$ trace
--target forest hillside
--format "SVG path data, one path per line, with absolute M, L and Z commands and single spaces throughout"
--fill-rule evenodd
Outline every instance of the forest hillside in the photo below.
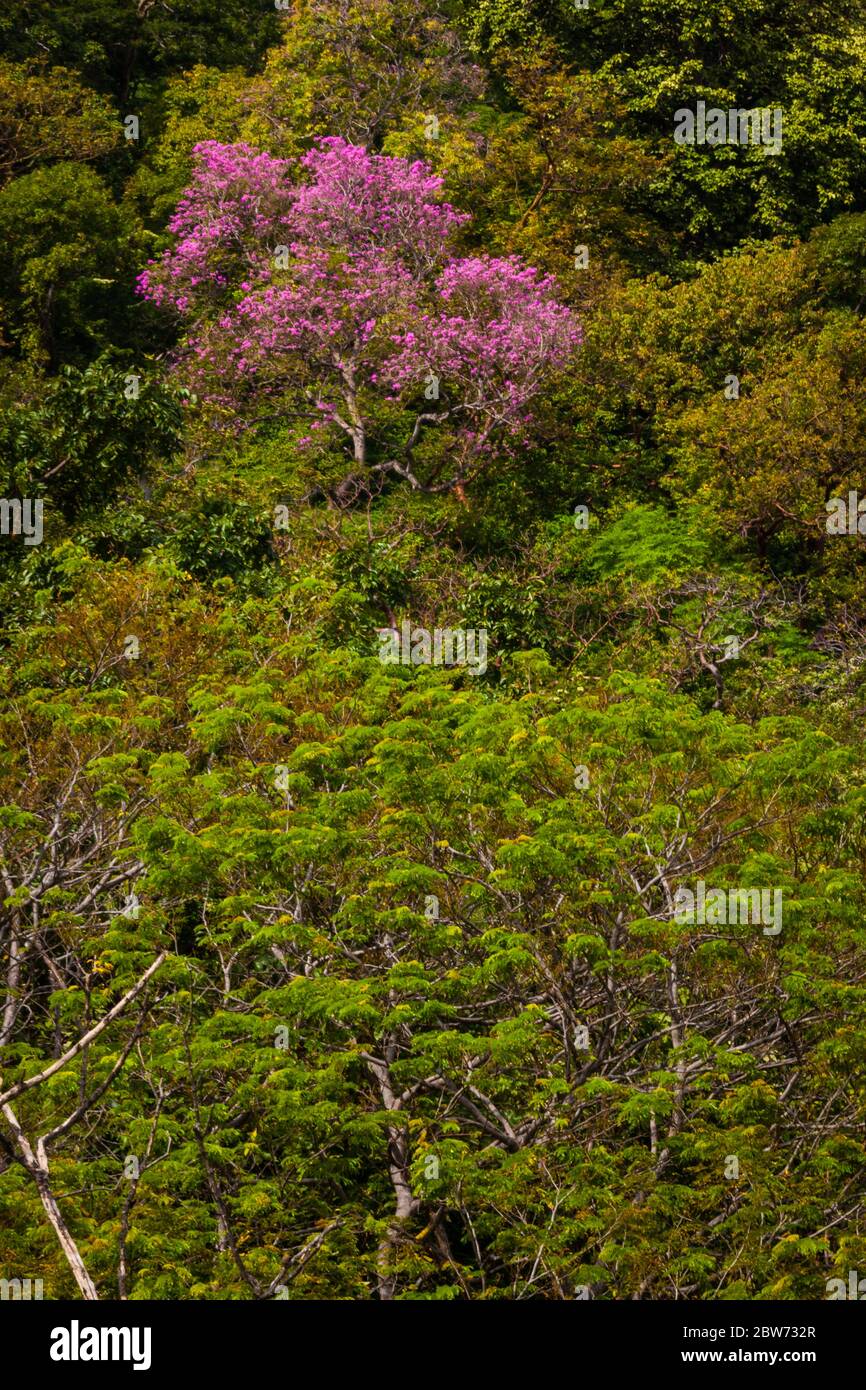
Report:
M 866 1262 L 866 756 L 866 5 L 838 0 L 307 0 L 3 1 L 0 35 L 0 1277 L 43 1279 L 46 1298 L 229 1300 L 819 1300 Z

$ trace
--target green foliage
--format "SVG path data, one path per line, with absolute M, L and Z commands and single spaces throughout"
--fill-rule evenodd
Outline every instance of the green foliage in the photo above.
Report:
M 564 61 L 578 70 L 589 69 L 612 84 L 626 106 L 626 133 L 673 154 L 654 182 L 645 210 L 665 219 L 689 253 L 719 252 L 750 236 L 806 233 L 815 224 L 847 210 L 864 196 L 861 147 L 866 98 L 866 15 L 860 0 L 840 6 L 826 1 L 805 7 L 793 0 L 737 0 L 719 9 L 695 0 L 615 0 L 581 9 L 564 0 L 474 0 L 467 8 L 466 23 L 476 47 L 489 55 L 522 46 L 531 52 L 546 42 L 556 42 Z M 714 149 L 671 145 L 674 113 L 699 101 L 722 108 L 780 107 L 785 117 L 782 154 L 768 159 L 761 148 L 725 146 Z
M 250 506 L 220 498 L 207 499 L 198 511 L 187 511 L 180 520 L 174 533 L 173 546 L 181 568 L 203 583 L 221 577 L 238 578 L 259 576 L 273 558 L 271 533 L 268 527 Z
M 27 67 L 0 60 L 0 181 L 53 160 L 88 160 L 104 155 L 117 145 L 121 137 L 121 126 L 118 114 L 107 101 L 82 84 L 75 73 L 63 68 Z
M 168 73 L 205 62 L 227 67 L 231 63 L 252 64 L 277 37 L 280 19 L 274 7 L 264 7 L 255 0 L 225 0 L 216 9 L 206 0 L 186 0 L 172 7 L 142 4 L 135 0 L 77 0 L 75 5 L 57 7 L 52 0 L 8 0 L 0 17 L 0 34 L 4 51 L 18 61 L 41 59 L 47 54 L 82 71 L 88 84 L 114 92 L 122 101 L 136 94 L 136 90 Z
M 0 536 L 0 1088 L 30 1145 L 85 1108 L 46 1148 L 45 1183 L 100 1297 L 183 1300 L 331 1300 L 557 1300 L 588 1284 L 595 1299 L 822 1300 L 830 1279 L 864 1267 L 863 1122 L 866 1111 L 866 785 L 863 755 L 866 595 L 863 536 L 827 533 L 827 499 L 865 493 L 864 15 L 860 4 L 673 0 L 423 2 L 302 0 L 283 13 L 257 3 L 9 0 L 0 16 L 0 405 L 3 501 L 42 499 L 44 537 Z M 332 133 L 431 164 L 453 204 L 471 209 L 461 254 L 520 255 L 555 275 L 585 330 L 573 373 L 537 406 L 528 442 L 463 487 L 432 494 L 392 481 L 341 499 L 347 461 L 338 444 L 298 446 L 305 422 L 264 418 L 255 434 L 213 433 L 196 399 L 170 387 L 174 329 L 135 296 L 135 277 L 160 248 L 198 140 L 243 141 L 291 158 Z M 7 1109 L 0 1120 L 0 1277 L 42 1277 L 47 1299 L 84 1293 L 41 1200 Z M 784 150 L 674 147 L 673 111 L 696 102 L 783 107 Z M 488 669 L 380 662 L 377 632 L 402 625 L 485 629 Z M 781 892 L 781 933 L 754 919 L 684 921 L 673 896 L 702 882 L 708 893 Z M 85 1049 L 37 1084 L 25 1086 L 108 1013 L 157 961 L 157 972 Z M 374 424 L 389 439 L 397 408 L 385 401 Z M 125 142 L 122 119 L 141 116 L 142 139 Z
M 117 341 L 124 341 L 123 328 L 132 314 L 131 276 L 140 247 L 136 225 L 130 228 L 105 183 L 90 168 L 62 162 L 21 176 L 0 190 L 0 235 L 8 248 L 0 272 L 0 309 L 6 334 L 21 351 L 56 368 L 62 361 L 78 361 Z
M 5 485 L 11 494 L 48 496 L 67 519 L 109 503 L 116 492 L 129 478 L 143 476 L 156 459 L 167 460 L 179 444 L 182 412 L 179 397 L 152 372 L 127 370 L 112 356 L 103 356 L 82 370 L 68 365 L 42 388 L 41 394 L 7 413 L 2 426 L 2 451 L 8 470 Z

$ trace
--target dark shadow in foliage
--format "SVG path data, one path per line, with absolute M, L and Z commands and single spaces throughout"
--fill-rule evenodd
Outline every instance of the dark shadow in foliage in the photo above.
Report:
M 90 85 L 125 101 L 147 85 L 200 63 L 218 67 L 242 66 L 252 71 L 269 45 L 278 41 L 281 19 L 274 6 L 258 0 L 185 0 L 180 4 L 151 4 L 136 0 L 79 0 L 61 5 L 55 0 L 4 0 L 0 23 L 0 44 L 8 56 L 17 61 L 47 57 L 80 70 Z
M 227 576 L 253 590 L 262 588 L 268 577 L 264 572 L 272 568 L 276 558 L 272 536 L 268 525 L 254 507 L 225 498 L 213 498 L 203 502 L 199 508 L 182 516 L 173 537 L 173 547 L 182 568 L 194 578 L 205 584 Z
M 119 359 L 106 355 L 84 369 L 68 366 L 43 385 L 41 398 L 23 403 L 7 412 L 0 425 L 0 452 L 4 465 L 2 474 L 7 496 L 43 497 L 46 511 L 54 508 L 69 522 L 106 507 L 128 479 L 145 475 L 154 462 L 168 460 L 179 446 L 182 412 L 179 394 L 140 371 L 121 365 Z

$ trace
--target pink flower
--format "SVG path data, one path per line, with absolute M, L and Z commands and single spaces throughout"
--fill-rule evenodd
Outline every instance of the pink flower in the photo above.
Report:
M 568 363 L 582 340 L 575 314 L 557 298 L 555 281 L 515 257 L 455 256 L 453 235 L 469 218 L 441 199 L 442 181 L 421 162 L 374 154 L 337 136 L 318 141 L 298 166 L 245 145 L 205 141 L 195 147 L 193 177 L 169 224 L 175 245 L 138 276 L 138 291 L 156 304 L 170 306 L 190 323 L 190 332 L 175 368 L 202 399 L 233 407 L 239 420 L 262 394 L 290 401 L 320 415 L 311 427 L 370 433 L 366 398 L 378 392 L 387 400 L 404 403 L 411 419 L 422 407 L 425 429 L 442 425 L 458 453 L 476 456 L 525 431 L 531 402 Z M 276 248 L 290 252 L 275 281 Z

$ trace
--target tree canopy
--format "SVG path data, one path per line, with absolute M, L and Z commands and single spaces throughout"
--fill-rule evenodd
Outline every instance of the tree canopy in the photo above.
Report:
M 0 457 L 0 1279 L 42 1277 L 47 1298 L 203 1300 L 817 1300 L 866 1261 L 863 1122 L 866 1111 L 866 767 L 863 756 L 866 615 L 866 186 L 866 17 L 861 4 L 612 0 L 583 7 L 566 0 L 293 0 L 293 4 L 10 3 L 0 18 Z M 781 110 L 781 145 L 675 142 L 675 112 Z

